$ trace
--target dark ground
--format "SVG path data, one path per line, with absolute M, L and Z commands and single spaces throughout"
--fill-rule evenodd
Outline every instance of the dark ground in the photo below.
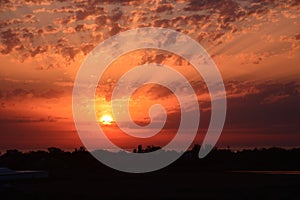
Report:
M 183 158 L 167 167 L 161 170 L 154 172 L 142 174 L 131 174 L 119 172 L 102 165 L 89 156 L 87 152 L 56 155 L 51 157 L 60 158 L 50 162 L 49 159 L 43 164 L 26 163 L 26 158 L 21 165 L 20 160 L 17 162 L 12 162 L 21 158 L 4 155 L 0 156 L 0 165 L 16 169 L 26 166 L 30 169 L 42 169 L 49 172 L 49 179 L 31 180 L 0 182 L 0 200 L 9 199 L 276 199 L 300 199 L 300 175 L 295 175 L 263 174 L 232 172 L 232 170 L 266 170 L 267 168 L 273 170 L 298 170 L 299 164 L 299 148 L 294 156 L 290 151 L 287 155 L 285 150 L 274 149 L 256 152 L 252 151 L 239 155 L 231 153 L 227 151 L 212 152 L 208 158 L 200 160 L 190 156 Z M 271 153 L 274 154 L 272 159 L 267 160 L 263 157 Z M 64 156 L 73 157 L 73 159 L 66 160 Z M 289 163 L 284 160 L 288 154 Z
M 142 174 L 104 173 L 100 171 L 83 171 L 79 170 L 65 171 L 57 171 L 49 176 L 51 177 L 45 180 L 21 181 L 13 182 L 6 185 L 5 191 L 1 191 L 1 199 L 296 199 L 300 199 L 300 175 L 274 175 L 242 173 L 208 172 L 186 169 L 178 169 L 178 171 L 172 171 L 166 170 L 154 173 Z

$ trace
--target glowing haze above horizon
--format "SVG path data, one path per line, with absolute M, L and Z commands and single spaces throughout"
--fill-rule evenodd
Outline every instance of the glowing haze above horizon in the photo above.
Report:
M 98 44 L 111 36 L 126 30 L 141 27 L 162 27 L 172 29 L 186 34 L 201 44 L 207 51 L 217 65 L 224 80 L 228 100 L 227 116 L 224 129 L 217 146 L 238 148 L 278 146 L 283 147 L 300 146 L 300 66 L 300 1 L 226 0 L 215 1 L 175 0 L 147 1 L 127 0 L 95 1 L 81 0 L 49 1 L 37 0 L 19 1 L 9 0 L 1 3 L 0 10 L 0 150 L 11 149 L 43 149 L 53 146 L 65 149 L 72 149 L 82 145 L 75 129 L 72 114 L 72 89 L 76 74 L 86 56 Z M 148 109 L 152 104 L 160 103 L 166 108 L 168 116 L 164 129 L 157 135 L 146 139 L 132 138 L 125 134 L 116 126 L 110 107 L 112 91 L 119 78 L 132 67 L 147 63 L 157 63 L 171 66 L 187 77 L 196 93 L 201 111 L 200 129 L 194 143 L 201 143 L 209 123 L 210 115 L 210 97 L 204 82 L 188 62 L 176 55 L 158 50 L 139 50 L 123 55 L 113 62 L 100 80 L 95 97 L 96 114 L 99 124 L 113 142 L 125 149 L 134 149 L 138 144 L 163 146 L 173 138 L 180 121 L 180 110 L 177 99 L 167 88 L 153 84 L 148 84 L 135 91 L 130 102 L 130 109 L 133 120 L 141 126 L 149 123 Z

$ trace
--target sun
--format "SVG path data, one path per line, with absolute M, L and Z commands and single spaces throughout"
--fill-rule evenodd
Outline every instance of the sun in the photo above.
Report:
M 101 123 L 104 125 L 111 125 L 113 121 L 113 120 L 112 116 L 108 115 L 104 115 L 100 118 L 99 122 L 100 120 L 100 124 Z

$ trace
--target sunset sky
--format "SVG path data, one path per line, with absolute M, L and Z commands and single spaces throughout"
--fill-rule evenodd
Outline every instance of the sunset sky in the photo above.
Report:
M 172 29 L 186 34 L 201 44 L 207 51 L 217 65 L 223 78 L 227 96 L 227 115 L 224 129 L 217 145 L 218 147 L 245 148 L 278 146 L 283 147 L 300 146 L 300 2 L 293 0 L 174 0 L 147 1 L 131 0 L 103 0 L 99 1 L 83 0 L 65 0 L 55 1 L 31 0 L 21 1 L 7 0 L 0 3 L 0 151 L 14 148 L 23 150 L 44 149 L 53 146 L 65 149 L 72 149 L 82 145 L 74 125 L 72 113 L 72 93 L 73 85 L 78 69 L 91 50 L 101 42 L 116 34 L 130 29 L 142 27 L 160 27 Z M 111 114 L 110 104 L 112 91 L 119 78 L 132 67 L 147 63 L 157 63 L 170 66 L 182 73 L 189 80 L 197 95 L 201 112 L 199 133 L 195 140 L 196 143 L 201 143 L 210 120 L 210 97 L 204 82 L 188 62 L 176 55 L 158 50 L 138 50 L 122 56 L 112 63 L 99 82 L 95 96 L 96 104 L 96 114 L 98 118 Z M 137 144 L 164 145 L 173 138 L 180 121 L 180 109 L 175 96 L 167 89 L 158 85 L 145 85 L 134 93 L 130 107 L 133 120 L 138 124 L 143 125 L 149 123 L 148 109 L 152 104 L 160 103 L 165 106 L 168 113 L 166 125 L 159 135 L 146 139 L 134 139 L 123 134 L 114 123 L 99 123 L 113 142 L 126 149 L 135 148 Z

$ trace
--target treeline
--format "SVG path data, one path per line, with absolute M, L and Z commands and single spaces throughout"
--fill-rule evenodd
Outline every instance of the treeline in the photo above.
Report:
M 209 153 L 209 155 L 202 159 L 197 158 L 200 149 L 200 145 L 195 145 L 192 149 L 186 152 L 175 162 L 169 168 L 183 167 L 210 170 L 300 170 L 300 148 L 289 149 L 275 148 L 267 148 L 247 150 L 233 151 L 230 149 L 218 149 L 216 148 Z M 71 152 L 64 151 L 58 148 L 52 147 L 46 151 L 38 150 L 40 151 L 23 152 L 16 150 L 8 150 L 4 153 L 0 155 L 0 167 L 6 167 L 18 170 L 40 170 L 63 169 L 69 169 L 78 168 L 82 169 L 101 168 L 107 168 L 98 161 L 87 151 L 82 147 Z M 133 150 L 134 153 L 145 153 L 157 150 L 162 148 L 155 146 L 148 146 L 144 148 L 139 144 L 138 148 Z

